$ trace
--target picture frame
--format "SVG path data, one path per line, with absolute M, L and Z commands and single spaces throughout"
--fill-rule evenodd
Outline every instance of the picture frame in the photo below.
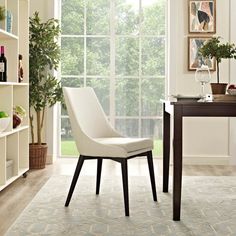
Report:
M 216 69 L 216 62 L 214 58 L 213 59 L 205 58 L 204 57 L 200 55 L 199 50 L 202 45 L 208 40 L 212 38 L 211 37 L 203 36 L 199 37 L 195 37 L 189 36 L 188 39 L 188 70 L 190 71 L 194 71 L 198 68 L 199 68 L 203 65 L 204 65 L 208 66 L 211 71 L 215 71 Z
M 189 0 L 189 11 L 188 13 L 189 17 L 188 21 L 189 27 L 189 33 L 208 33 L 215 34 L 216 32 L 216 0 Z

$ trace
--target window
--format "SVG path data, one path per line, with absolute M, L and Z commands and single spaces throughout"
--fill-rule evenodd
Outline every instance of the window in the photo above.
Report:
M 61 74 L 62 86 L 78 87 L 89 86 L 93 87 L 111 123 L 118 131 L 124 135 L 135 137 L 152 137 L 155 141 L 155 146 L 154 155 L 160 155 L 162 146 L 162 107 L 160 101 L 164 96 L 166 76 L 165 72 L 166 50 L 166 10 L 167 0 L 61 0 L 61 20 L 62 32 L 61 41 L 62 51 Z M 61 155 L 66 156 L 73 155 L 77 155 L 75 144 L 72 138 L 70 124 L 66 111 L 62 109 L 61 114 Z

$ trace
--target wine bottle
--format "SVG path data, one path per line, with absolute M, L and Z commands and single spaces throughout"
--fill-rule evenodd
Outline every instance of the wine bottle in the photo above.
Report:
M 7 60 L 4 53 L 4 46 L 1 46 L 1 50 L 0 61 L 0 82 L 6 82 L 7 80 Z
M 18 59 L 18 82 L 22 82 L 23 80 L 23 72 L 22 61 L 23 57 L 20 53 Z

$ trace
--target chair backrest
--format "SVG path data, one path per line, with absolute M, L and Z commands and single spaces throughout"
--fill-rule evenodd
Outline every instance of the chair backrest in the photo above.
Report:
M 77 88 L 72 88 L 64 87 L 63 90 L 65 100 L 72 128 L 72 132 L 74 136 L 80 136 L 77 138 L 82 139 L 86 136 L 90 138 L 113 137 L 118 135 L 114 129 L 111 126 L 107 120 L 106 116 L 103 110 L 93 89 L 89 87 Z

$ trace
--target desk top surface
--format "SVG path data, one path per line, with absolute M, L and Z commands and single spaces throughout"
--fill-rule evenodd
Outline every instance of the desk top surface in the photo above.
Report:
M 199 101 L 199 98 L 183 98 L 179 99 L 172 100 L 166 100 L 162 102 L 167 103 L 173 105 L 195 105 L 206 106 L 225 105 L 232 105 L 232 106 L 236 105 L 236 100 L 220 100 L 216 99 L 212 101 L 203 101 L 205 102 Z
M 176 108 L 181 114 L 181 116 L 193 116 L 198 117 L 202 116 L 217 117 L 236 117 L 236 101 L 222 101 L 202 102 L 198 102 L 197 98 L 196 100 L 190 99 L 179 99 L 181 100 L 171 101 L 163 101 L 165 105 L 165 111 L 170 114 L 174 114 L 174 108 Z
M 213 97 L 213 101 L 202 101 L 199 96 L 193 97 L 195 96 L 182 96 L 184 95 L 171 96 L 169 100 L 164 101 L 162 102 L 168 103 L 174 105 L 195 105 L 200 104 L 204 106 L 219 105 L 227 104 L 232 105 L 236 104 L 236 95 L 231 95 L 225 94 L 227 95 L 212 95 Z
M 219 106 L 226 105 L 230 105 L 234 106 L 236 105 L 236 101 L 218 101 L 204 102 L 200 102 L 192 100 L 192 101 L 181 100 L 179 101 L 171 101 L 170 104 L 175 105 L 190 105 L 207 106 L 212 106 L 210 105 L 214 106 L 221 105 Z

